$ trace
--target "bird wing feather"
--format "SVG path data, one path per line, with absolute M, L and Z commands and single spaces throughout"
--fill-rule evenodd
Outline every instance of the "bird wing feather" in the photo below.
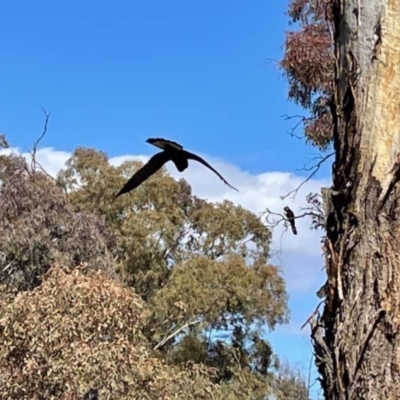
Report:
M 234 190 L 238 191 L 239 193 L 239 190 L 232 186 L 229 182 L 224 179 L 222 175 L 218 172 L 208 163 L 205 160 L 198 156 L 194 154 L 184 150 L 182 150 L 182 153 L 189 159 L 195 160 L 196 161 L 202 164 L 206 167 L 210 169 L 212 171 L 228 186 Z
M 183 150 L 183 146 L 176 142 L 169 140 L 161 138 L 150 138 L 146 141 L 150 144 L 151 144 L 156 147 L 166 150 L 167 148 L 171 148 L 175 150 Z
M 170 155 L 163 151 L 156 154 L 150 158 L 148 162 L 133 175 L 125 184 L 115 197 L 116 198 L 135 189 L 152 175 L 158 171 L 166 162 L 170 161 Z

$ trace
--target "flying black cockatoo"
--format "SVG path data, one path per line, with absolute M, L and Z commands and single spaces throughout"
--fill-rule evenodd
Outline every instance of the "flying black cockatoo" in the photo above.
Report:
M 297 235 L 297 230 L 295 224 L 295 216 L 292 210 L 287 206 L 285 206 L 284 209 L 284 214 L 291 226 L 292 231 L 294 235 Z
M 200 157 L 183 149 L 184 147 L 175 142 L 160 138 L 148 138 L 146 142 L 164 150 L 158 153 L 157 153 L 140 169 L 129 179 L 115 197 L 116 198 L 135 189 L 152 175 L 158 171 L 163 165 L 169 161 L 173 162 L 179 172 L 182 172 L 189 167 L 189 159 L 194 160 L 199 162 L 217 174 L 222 181 L 231 188 L 237 191 L 239 190 L 232 186 L 210 165 L 206 161 Z

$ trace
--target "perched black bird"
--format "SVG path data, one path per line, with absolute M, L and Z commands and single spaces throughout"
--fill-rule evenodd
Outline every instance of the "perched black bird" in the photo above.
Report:
M 295 224 L 295 216 L 292 210 L 287 206 L 285 206 L 284 209 L 284 214 L 285 216 L 288 220 L 291 226 L 292 231 L 294 235 L 297 235 L 297 230 Z
M 164 150 L 151 157 L 149 161 L 130 178 L 114 198 L 116 198 L 135 189 L 148 178 L 159 170 L 163 165 L 169 161 L 173 162 L 179 172 L 182 172 L 189 167 L 189 160 L 194 160 L 199 162 L 214 172 L 228 186 L 237 191 L 239 191 L 232 186 L 210 165 L 206 161 L 200 157 L 183 149 L 184 147 L 175 142 L 160 138 L 149 138 L 146 142 Z

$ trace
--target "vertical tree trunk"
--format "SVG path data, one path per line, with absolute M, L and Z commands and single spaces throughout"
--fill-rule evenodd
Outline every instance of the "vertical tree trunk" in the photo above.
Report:
M 313 324 L 313 337 L 319 371 L 323 375 L 322 384 L 327 400 L 377 399 L 400 399 L 400 223 L 399 219 L 400 137 L 400 0 L 334 0 L 335 31 L 334 36 L 337 64 L 334 101 L 332 105 L 336 158 L 333 169 L 333 186 L 331 192 L 331 210 L 327 219 L 326 266 L 328 277 L 327 294 L 324 312 L 318 322 Z

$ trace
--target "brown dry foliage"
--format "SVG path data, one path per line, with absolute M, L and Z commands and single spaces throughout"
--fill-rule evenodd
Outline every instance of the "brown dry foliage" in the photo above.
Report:
M 294 23 L 299 21 L 305 25 L 311 22 L 316 21 L 320 21 L 325 19 L 332 22 L 332 5 L 331 0 L 292 0 L 289 5 L 288 10 L 288 14 Z
M 55 182 L 43 173 L 31 171 L 24 158 L 17 156 L 0 156 L 0 179 L 2 183 L 0 194 L 0 260 L 0 282 L 12 283 L 17 290 L 32 289 L 40 284 L 42 275 L 46 272 L 52 263 L 57 260 L 64 265 L 72 268 L 82 262 L 86 262 L 90 268 L 102 269 L 112 271 L 113 257 L 116 242 L 112 232 L 107 228 L 104 218 L 85 212 L 76 212 L 68 202 L 61 189 L 56 186 Z
M 41 286 L 31 291 L 20 292 L 17 296 L 3 295 L 0 325 L 0 374 L 2 378 L 1 399 L 78 399 L 91 388 L 99 389 L 100 399 L 211 399 L 211 392 L 218 388 L 210 382 L 211 370 L 193 365 L 187 365 L 185 371 L 175 367 L 167 366 L 159 360 L 151 357 L 144 345 L 145 341 L 137 328 L 146 313 L 144 302 L 128 288 L 124 287 L 101 271 L 86 271 L 86 267 L 78 267 L 71 272 L 55 264 L 47 273 Z
M 335 63 L 333 52 L 332 29 L 332 14 L 331 3 L 327 0 L 292 0 L 289 6 L 289 16 L 293 22 L 300 22 L 299 30 L 287 32 L 284 46 L 285 52 L 280 64 L 289 82 L 289 98 L 309 111 L 310 116 L 303 119 L 306 140 L 323 150 L 327 148 L 332 140 L 333 127 L 332 122 L 332 115 L 330 107 L 332 92 Z
M 303 27 L 301 31 L 292 31 L 287 33 L 285 45 L 285 56 L 281 64 L 289 76 L 291 86 L 289 93 L 289 97 L 297 100 L 301 105 L 310 106 L 312 100 L 311 96 L 319 91 L 330 91 L 333 75 L 333 62 L 331 50 L 331 39 L 324 26 L 320 24 L 314 23 L 314 24 Z

